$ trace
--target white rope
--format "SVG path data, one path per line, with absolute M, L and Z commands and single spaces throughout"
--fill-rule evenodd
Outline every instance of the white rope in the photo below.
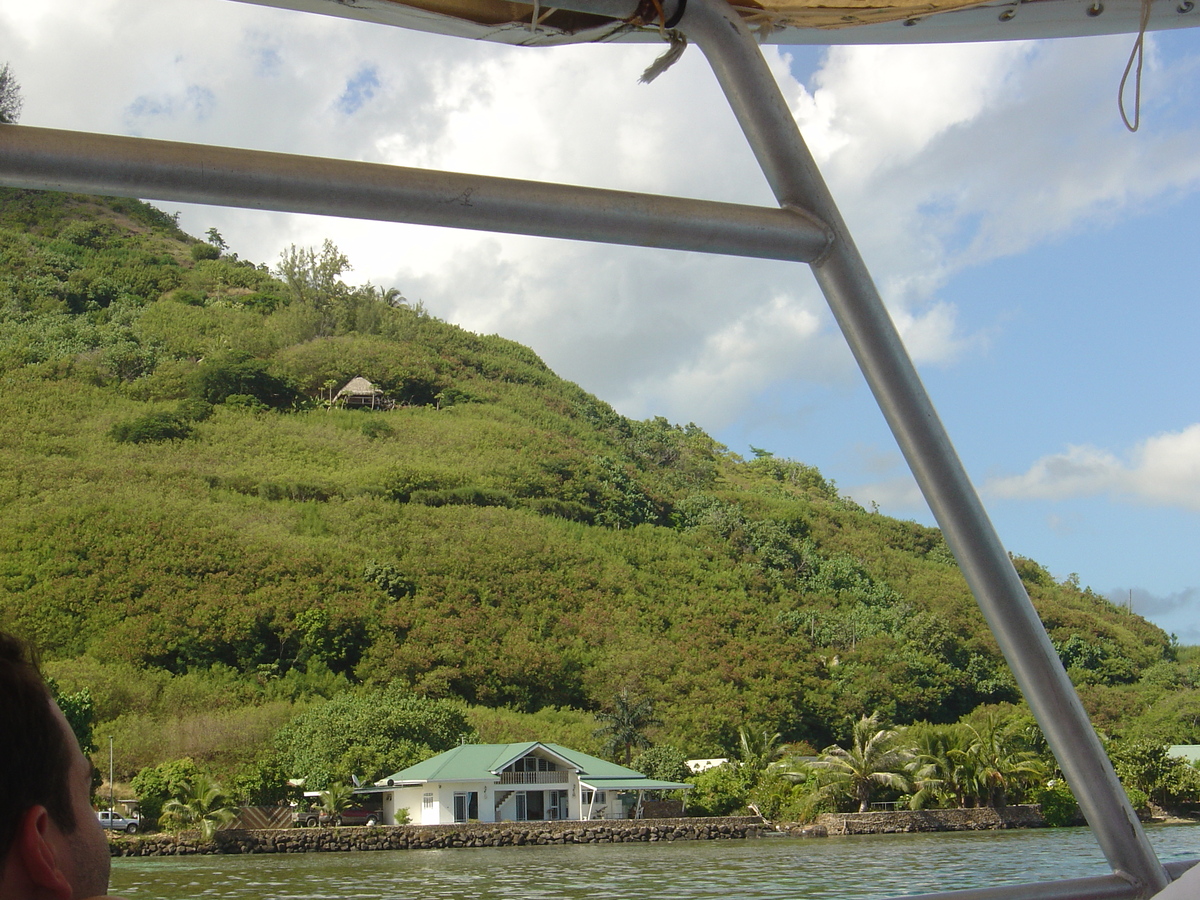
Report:
M 682 32 L 675 30 L 665 31 L 665 36 L 670 44 L 669 48 L 647 68 L 639 79 L 639 83 L 648 84 L 654 80 L 679 60 L 687 46 L 687 40 Z
M 1141 0 L 1141 10 L 1139 31 L 1119 85 L 1118 98 L 1119 111 L 1126 128 L 1131 132 L 1137 132 L 1140 125 L 1140 109 L 1142 72 L 1144 57 L 1144 40 L 1150 17 L 1152 0 Z M 1135 89 L 1133 122 L 1131 122 L 1125 108 L 1126 85 L 1132 69 L 1135 73 Z M 1134 69 L 1136 59 L 1136 71 Z

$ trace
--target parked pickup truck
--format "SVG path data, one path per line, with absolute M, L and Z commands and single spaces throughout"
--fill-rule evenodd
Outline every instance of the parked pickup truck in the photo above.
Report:
M 116 812 L 104 810 L 96 813 L 103 828 L 133 834 L 137 833 L 140 828 L 140 822 L 135 819 L 127 818 Z
M 323 810 L 320 814 L 320 825 L 331 825 L 352 826 L 356 825 L 375 826 L 383 821 L 382 812 L 377 808 L 371 808 L 356 804 L 352 804 L 333 817 Z
M 293 824 L 297 827 L 315 827 L 319 824 L 321 813 L 318 808 L 298 808 L 293 811 Z

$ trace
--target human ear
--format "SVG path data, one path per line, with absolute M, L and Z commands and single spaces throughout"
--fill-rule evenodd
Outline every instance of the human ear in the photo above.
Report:
M 28 879 L 38 891 L 38 896 L 71 900 L 74 890 L 60 866 L 56 847 L 61 846 L 61 837 L 44 806 L 34 806 L 27 810 L 21 817 L 13 846 L 19 854 Z

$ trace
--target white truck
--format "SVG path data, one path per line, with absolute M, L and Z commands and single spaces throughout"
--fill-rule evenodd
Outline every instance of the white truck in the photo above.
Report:
M 115 811 L 102 810 L 96 813 L 103 828 L 118 831 L 122 831 L 128 834 L 136 834 L 141 826 L 138 820 L 127 818 Z

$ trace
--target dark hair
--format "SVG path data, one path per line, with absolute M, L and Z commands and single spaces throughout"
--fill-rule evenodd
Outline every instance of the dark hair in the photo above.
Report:
M 57 826 L 67 833 L 73 832 L 77 824 L 71 802 L 69 775 L 71 760 L 70 738 L 54 712 L 52 697 L 41 675 L 33 649 L 16 637 L 0 632 L 0 861 L 6 857 L 16 834 L 20 817 L 32 806 L 44 806 Z

